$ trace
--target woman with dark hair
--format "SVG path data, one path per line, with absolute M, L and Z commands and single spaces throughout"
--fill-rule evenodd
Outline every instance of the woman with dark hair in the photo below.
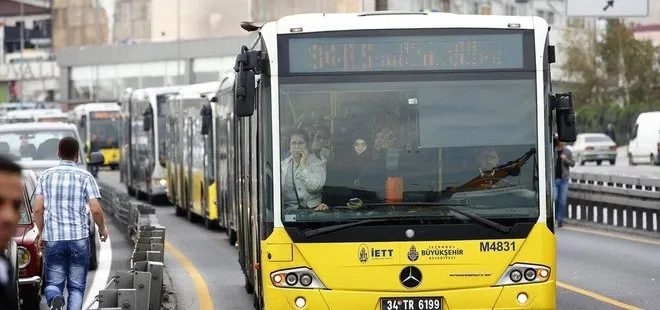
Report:
M 288 209 L 309 208 L 318 211 L 328 210 L 327 205 L 321 203 L 322 195 L 321 191 L 326 179 L 326 168 L 324 163 L 315 155 L 309 151 L 309 137 L 306 133 L 298 131 L 292 134 L 290 140 L 290 155 L 282 161 L 281 166 L 282 190 L 283 208 Z

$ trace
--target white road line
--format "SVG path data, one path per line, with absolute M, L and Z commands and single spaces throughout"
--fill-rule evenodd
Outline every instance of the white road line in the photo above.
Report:
M 87 291 L 83 309 L 88 309 L 94 307 L 97 303 L 95 298 L 101 290 L 105 289 L 108 281 L 111 269 L 112 257 L 111 239 L 109 236 L 105 242 L 100 242 L 100 247 L 99 252 L 97 255 L 98 263 L 98 267 L 95 273 L 94 278 L 90 287 Z M 99 239 L 98 232 L 98 226 L 95 238 Z

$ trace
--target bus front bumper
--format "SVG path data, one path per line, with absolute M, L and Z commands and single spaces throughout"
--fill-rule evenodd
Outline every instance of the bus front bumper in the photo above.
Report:
M 278 310 L 289 309 L 296 310 L 307 309 L 312 310 L 323 309 L 332 310 L 336 309 L 349 310 L 432 310 L 467 309 L 556 309 L 556 286 L 554 280 L 543 283 L 462 289 L 437 291 L 385 292 L 332 290 L 279 288 L 269 285 L 265 287 L 264 310 Z M 386 302 L 381 306 L 381 298 L 393 298 L 402 302 L 395 307 L 388 307 Z M 413 299 L 417 297 L 430 297 L 434 299 L 440 298 L 442 305 L 439 309 L 435 303 L 425 300 Z M 522 304 L 520 300 L 526 300 Z

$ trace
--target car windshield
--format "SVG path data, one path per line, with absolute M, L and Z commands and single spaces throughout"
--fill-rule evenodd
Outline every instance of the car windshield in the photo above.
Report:
M 90 116 L 90 130 L 91 136 L 90 142 L 92 145 L 92 151 L 97 151 L 104 148 L 118 148 L 119 130 L 119 124 L 120 126 L 119 117 L 120 117 L 119 112 L 111 111 L 103 112 L 92 112 Z
M 537 218 L 539 213 L 538 179 L 536 163 L 537 115 L 535 80 L 522 78 L 510 79 L 500 73 L 488 73 L 481 79 L 454 80 L 396 81 L 297 84 L 285 83 L 280 86 L 280 110 L 282 209 L 282 219 L 286 226 L 302 222 L 325 222 L 377 218 L 451 217 L 438 203 L 468 205 L 474 213 L 484 218 L 513 220 Z M 323 202 L 332 209 L 326 213 L 309 211 Z
M 19 160 L 59 160 L 58 155 L 58 146 L 59 140 L 65 137 L 75 137 L 73 130 L 28 130 L 30 131 L 0 132 L 0 154 L 7 154 Z
M 32 178 L 26 175 L 23 176 L 23 181 L 25 188 L 25 190 L 28 196 L 28 200 L 33 207 L 34 201 L 36 196 L 35 193 L 35 185 Z M 28 205 L 25 201 L 21 204 L 19 224 L 31 224 L 31 219 L 30 210 L 28 209 Z
M 608 137 L 608 136 L 602 135 L 604 136 L 589 136 L 585 137 L 585 142 L 590 143 L 597 143 L 612 142 L 611 138 Z

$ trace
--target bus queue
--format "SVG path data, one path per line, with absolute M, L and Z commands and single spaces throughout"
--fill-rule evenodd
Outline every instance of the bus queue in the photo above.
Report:
M 539 17 L 479 16 L 421 12 L 399 13 L 383 12 L 371 14 L 305 14 L 289 16 L 260 25 L 242 23 L 244 30 L 259 33 L 254 45 L 237 50 L 236 63 L 217 82 L 130 90 L 121 99 L 121 177 L 130 193 L 152 201 L 165 198 L 174 205 L 176 214 L 211 228 L 222 228 L 237 247 L 247 293 L 253 294 L 256 309 L 426 309 L 485 308 L 492 309 L 555 308 L 555 227 L 552 200 L 553 189 L 552 138 L 555 131 L 560 141 L 575 141 L 575 116 L 570 94 L 553 93 L 549 68 L 555 61 L 555 48 L 549 44 L 549 25 Z

